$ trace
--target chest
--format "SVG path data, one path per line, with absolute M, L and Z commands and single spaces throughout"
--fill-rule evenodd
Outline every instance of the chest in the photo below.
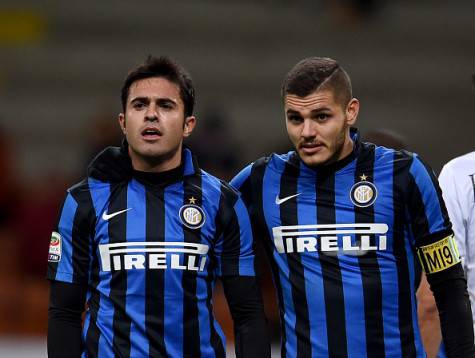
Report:
M 290 253 L 294 252 L 307 253 L 318 251 L 357 255 L 371 251 L 392 252 L 395 237 L 403 237 L 402 232 L 404 228 L 395 225 L 396 218 L 404 216 L 404 208 L 403 195 L 390 177 L 382 176 L 375 178 L 347 176 L 333 176 L 329 181 L 318 182 L 307 180 L 296 181 L 292 186 L 282 185 L 282 180 L 270 180 L 262 189 L 261 223 L 266 227 L 270 240 L 268 244 L 272 245 L 278 253 Z
M 103 193 L 103 201 L 96 200 L 96 220 L 93 240 L 104 271 L 123 269 L 176 269 L 192 271 L 203 271 L 216 238 L 216 217 L 218 208 L 216 203 L 204 196 L 198 188 L 193 188 L 186 190 L 180 185 L 174 185 L 158 190 L 152 190 L 133 182 L 126 185 L 117 187 Z

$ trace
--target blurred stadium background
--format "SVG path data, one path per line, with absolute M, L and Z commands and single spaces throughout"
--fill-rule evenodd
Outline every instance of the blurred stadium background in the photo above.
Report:
M 106 145 L 117 145 L 121 140 L 115 116 L 120 112 L 119 91 L 127 70 L 144 60 L 147 54 L 171 56 L 188 69 L 195 81 L 199 126 L 190 143 L 198 154 L 203 168 L 229 180 L 241 166 L 269 152 L 288 150 L 279 86 L 285 73 L 300 59 L 313 55 L 334 57 L 347 69 L 353 81 L 354 94 L 362 103 L 358 126 L 363 134 L 376 130 L 388 130 L 400 135 L 410 149 L 419 153 L 438 172 L 450 158 L 475 149 L 474 89 L 470 78 L 475 72 L 475 2 L 471 0 L 452 2 L 440 0 L 398 1 L 359 0 L 229 1 L 203 0 L 118 2 L 110 0 L 77 2 L 1 0 L 0 7 L 0 243 L 0 357 L 46 357 L 45 341 L 48 295 L 48 284 L 44 278 L 49 237 L 65 189 L 84 175 L 87 163 L 96 152 Z M 274 339 L 278 340 L 278 326 L 270 278 L 265 275 L 263 279 L 268 314 Z M 232 334 L 226 307 L 218 291 L 216 309 L 225 330 Z

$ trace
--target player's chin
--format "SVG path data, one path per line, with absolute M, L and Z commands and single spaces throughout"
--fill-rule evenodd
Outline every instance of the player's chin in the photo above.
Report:
M 138 146 L 136 152 L 140 155 L 144 157 L 148 157 L 151 158 L 163 156 L 166 151 L 166 150 L 157 145 L 143 144 Z
M 324 164 L 325 164 L 328 159 L 324 154 L 325 153 L 321 153 L 310 155 L 304 152 L 299 152 L 300 157 L 303 162 L 308 166 L 311 167 L 318 166 Z

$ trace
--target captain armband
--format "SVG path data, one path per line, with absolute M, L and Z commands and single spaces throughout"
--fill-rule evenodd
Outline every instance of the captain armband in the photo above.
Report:
M 445 270 L 457 264 L 461 261 L 460 255 L 455 242 L 454 235 L 450 235 L 436 242 L 429 245 L 418 247 L 417 252 L 419 259 L 426 274 L 431 274 Z

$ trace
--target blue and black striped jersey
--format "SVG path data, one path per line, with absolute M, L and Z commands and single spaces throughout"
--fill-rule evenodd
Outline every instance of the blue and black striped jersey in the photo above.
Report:
M 246 209 L 237 192 L 225 183 L 201 170 L 188 149 L 184 149 L 182 164 L 177 177 L 157 182 L 132 170 L 129 163 L 117 164 L 122 159 L 118 148 L 109 148 L 95 159 L 85 180 L 69 189 L 62 208 L 58 224 L 50 242 L 48 273 L 48 279 L 80 284 L 88 286 L 87 309 L 83 331 L 84 351 L 83 356 L 102 357 L 225 357 L 225 336 L 212 314 L 212 291 L 217 276 L 254 276 L 254 259 L 252 247 L 252 231 Z
M 358 141 L 358 134 L 353 130 L 354 150 L 347 158 L 327 166 L 312 168 L 305 165 L 294 152 L 262 158 L 248 166 L 235 177 L 231 184 L 240 190 L 250 215 L 255 237 L 261 240 L 269 258 L 278 295 L 282 334 L 282 357 L 425 357 L 418 326 L 415 291 L 416 269 L 419 255 L 427 273 L 448 269 L 459 262 L 458 255 L 450 240 L 451 227 L 437 182 L 432 172 L 415 154 L 397 151 Z

